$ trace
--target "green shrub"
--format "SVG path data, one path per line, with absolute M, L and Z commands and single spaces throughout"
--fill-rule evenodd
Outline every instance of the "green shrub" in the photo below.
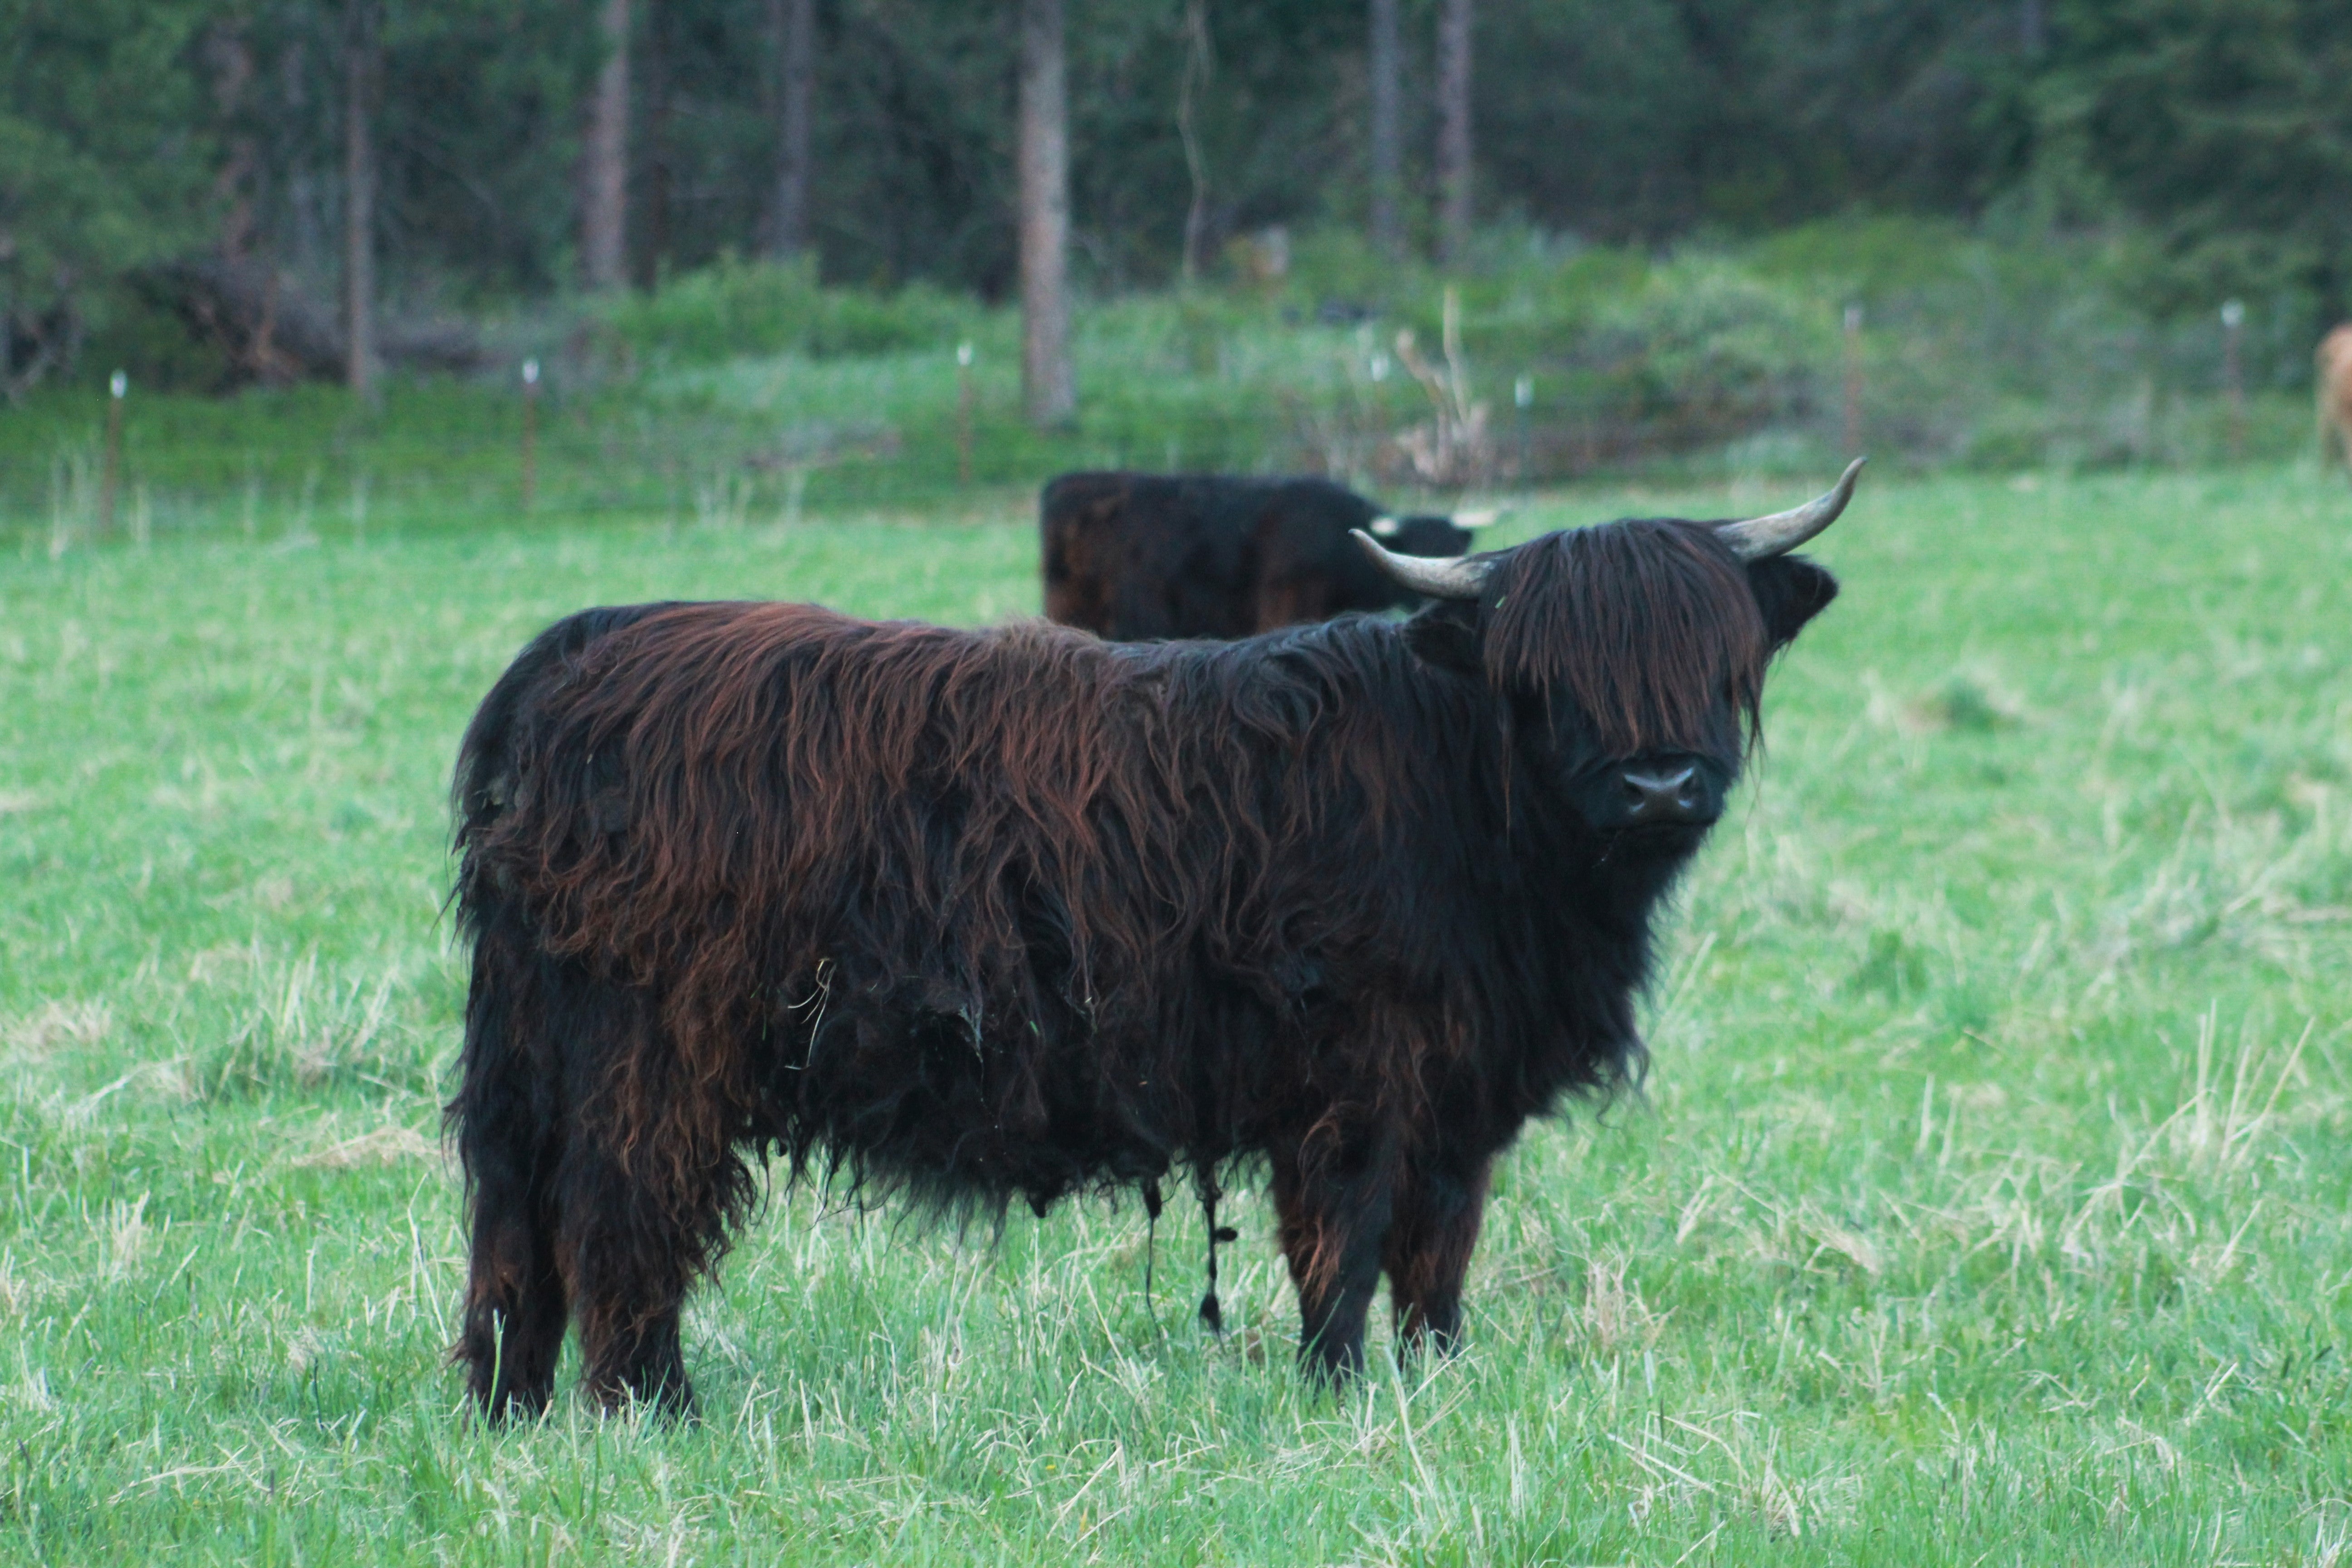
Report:
M 233 383 L 232 366 L 215 341 L 196 337 L 168 306 L 132 281 L 117 281 L 93 291 L 89 337 L 83 342 L 75 369 L 77 379 L 85 386 L 103 386 L 115 370 L 126 371 L 133 385 L 144 391 L 164 390 L 208 392 Z
M 1702 257 L 1678 259 L 1653 270 L 1638 292 L 1604 303 L 1596 314 L 1587 352 L 1605 367 L 1622 414 L 1668 426 L 1711 433 L 1752 428 L 1771 420 L 1802 415 L 1816 400 L 1816 382 L 1836 363 L 1837 343 L 1827 311 L 1792 288 L 1773 286 L 1730 260 Z
M 1428 268 L 1414 261 L 1399 262 L 1378 252 L 1360 231 L 1351 226 L 1324 226 L 1294 235 L 1286 297 L 1295 309 L 1319 310 L 1326 305 L 1373 310 L 1387 310 L 1415 303 L 1433 287 Z
M 1963 258 L 1970 248 L 1970 235 L 1950 220 L 1889 216 L 1853 216 L 1808 224 L 1767 237 L 1746 248 L 1745 256 L 1758 276 L 1832 295 L 1843 300 L 1878 302 L 1905 292 L 1952 283 L 1966 274 Z
M 1738 256 L 1696 250 L 1659 261 L 1629 250 L 1588 247 L 1543 255 L 1530 249 L 1507 272 L 1463 284 L 1463 350 L 1483 395 L 1501 416 L 1513 384 L 1523 374 L 1531 379 L 1529 478 L 1576 471 L 1601 463 L 1719 445 L 1772 428 L 1799 426 L 1833 397 L 1840 363 L 1834 308 L 1811 287 L 1766 276 Z M 1439 342 L 1439 294 L 1433 289 L 1402 316 L 1429 350 Z
M 847 357 L 950 344 L 977 326 L 982 313 L 977 304 L 919 281 L 890 294 L 819 285 L 813 262 L 787 265 L 724 258 L 709 268 L 666 280 L 655 292 L 622 296 L 598 308 L 604 321 L 635 353 L 652 363 L 709 363 L 745 355 L 796 353 L 812 358 Z

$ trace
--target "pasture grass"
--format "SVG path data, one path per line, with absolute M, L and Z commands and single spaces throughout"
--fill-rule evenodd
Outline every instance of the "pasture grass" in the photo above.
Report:
M 1280 321 L 1270 309 L 1205 297 L 1139 299 L 1088 307 L 1078 320 L 1073 356 L 1085 399 L 1067 427 L 1038 431 L 1023 417 L 1016 313 L 970 311 L 974 364 L 960 371 L 954 340 L 852 354 L 742 353 L 715 362 L 651 352 L 625 370 L 577 354 L 551 359 L 541 398 L 528 416 L 518 372 L 461 379 L 388 377 L 373 404 L 324 385 L 249 389 L 233 398 L 133 386 L 126 403 L 112 530 L 116 538 L 196 533 L 363 539 L 375 532 L 474 531 L 508 525 L 524 507 L 526 416 L 531 421 L 530 495 L 540 526 L 616 519 L 709 526 L 762 526 L 864 507 L 1004 512 L 1022 505 L 1041 475 L 1087 467 L 1370 475 L 1384 439 L 1430 415 L 1428 396 L 1401 372 L 1375 381 L 1370 371 L 1373 330 Z M 100 535 L 108 395 L 102 384 L 50 387 L 0 422 L 0 541 L 14 533 L 18 550 L 58 554 Z M 1414 487 L 1393 472 L 1384 492 L 1406 501 Z
M 1847 589 L 1775 673 L 1766 754 L 1677 903 L 1643 1096 L 1533 1128 L 1507 1161 L 1475 1268 L 1468 1351 L 1318 1398 L 1292 1372 L 1293 1305 L 1256 1199 L 1232 1205 L 1222 1342 L 1195 1324 L 1200 1220 L 1176 1208 L 1160 1225 L 1151 1298 L 1140 1207 L 1087 1203 L 968 1237 L 779 1192 L 688 1318 L 706 1420 L 677 1428 L 594 1417 L 568 1393 L 543 1424 L 489 1433 L 463 1418 L 445 1353 L 462 1275 L 459 1198 L 436 1125 L 463 993 L 445 921 L 445 773 L 469 707 L 531 632 L 578 605 L 675 595 L 776 595 L 970 624 L 1034 611 L 1034 533 L 1017 502 L 945 522 L 854 514 L 773 526 L 615 525 L 329 535 L 286 527 L 0 562 L 0 1559 L 12 1563 L 2341 1563 L 2352 1555 L 2352 489 L 2288 471 L 1867 483 L 1822 551 Z M 1794 500 L 1779 486 L 1736 492 L 1556 494 L 1510 521 L 1517 532 L 1641 510 L 1714 515 Z
M 814 288 L 804 269 L 731 261 L 614 300 L 568 301 L 482 323 L 487 358 L 472 375 L 387 375 L 372 401 L 320 384 L 209 395 L 205 383 L 93 342 L 78 377 L 47 384 L 0 422 L 0 547 L 58 554 L 106 533 L 107 373 L 129 363 L 111 531 L 125 539 L 219 533 L 341 537 L 502 529 L 530 507 L 540 528 L 597 519 L 751 526 L 877 506 L 909 512 L 1012 510 L 1045 474 L 1084 468 L 1331 474 L 1413 510 L 1482 504 L 1496 492 L 1569 479 L 1794 478 L 1837 467 L 1851 442 L 1888 468 L 2095 471 L 2284 461 L 2314 449 L 2308 343 L 2318 325 L 2290 300 L 2256 301 L 2242 344 L 2246 398 L 2224 397 L 2220 327 L 2210 310 L 2163 322 L 2135 303 L 2128 249 L 2080 239 L 2010 244 L 1902 219 L 1828 222 L 1732 250 L 1694 247 L 1675 257 L 1552 245 L 1528 231 L 1493 230 L 1458 292 L 1465 396 L 1485 424 L 1484 458 L 1449 474 L 1411 461 L 1405 442 L 1433 413 L 1412 360 L 1443 357 L 1444 280 L 1384 261 L 1339 230 L 1301 237 L 1297 268 L 1281 287 L 1242 282 L 1079 299 L 1071 327 L 1077 412 L 1064 427 L 1037 430 L 1022 415 L 1018 309 L 911 289 Z M 1851 365 L 1840 320 L 1856 303 L 1867 317 Z M 520 373 L 527 359 L 545 371 L 528 405 Z

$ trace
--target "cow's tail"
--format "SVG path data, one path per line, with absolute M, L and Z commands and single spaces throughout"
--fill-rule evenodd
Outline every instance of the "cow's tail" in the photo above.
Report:
M 512 784 L 519 731 L 523 728 L 533 699 L 562 684 L 583 654 L 598 639 L 668 606 L 659 604 L 591 609 L 571 616 L 549 627 L 520 654 L 484 699 L 461 740 L 451 793 L 456 849 L 464 857 L 505 804 Z M 457 890 L 462 913 L 467 888 L 462 868 Z
M 519 1020 L 532 1014 L 522 994 L 542 959 L 526 917 L 485 852 L 498 818 L 513 806 L 533 707 L 575 671 L 580 658 L 596 639 L 662 606 L 645 605 L 585 611 L 556 623 L 520 654 L 484 700 L 462 738 L 452 784 L 453 847 L 459 860 L 453 895 L 460 937 L 474 951 L 457 1093 L 446 1109 L 446 1124 L 466 1154 L 471 1125 L 484 1118 L 523 1046 Z

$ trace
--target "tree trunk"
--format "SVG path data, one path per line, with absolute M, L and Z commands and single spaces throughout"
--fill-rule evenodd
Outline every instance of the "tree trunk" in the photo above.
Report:
M 671 31 L 674 7 L 661 0 L 643 0 L 645 17 L 643 74 L 646 113 L 643 134 L 645 161 L 641 208 L 641 252 L 637 258 L 636 281 L 648 293 L 658 288 L 672 248 L 672 201 L 675 158 L 672 137 L 674 71 Z
M 607 53 L 590 100 L 582 158 L 580 211 L 580 270 L 583 286 L 593 291 L 618 289 L 625 282 L 625 208 L 629 84 L 630 0 L 603 0 L 599 24 Z
M 312 121 L 313 70 L 310 43 L 299 34 L 287 40 L 278 61 L 276 94 L 264 111 L 271 120 L 272 161 L 284 169 L 284 218 L 273 237 L 272 250 L 284 258 L 295 274 L 308 279 L 323 279 L 331 270 L 329 253 L 332 247 L 327 193 L 331 181 L 324 166 L 317 162 L 320 147 L 299 130 Z
M 1472 224 L 1472 135 L 1471 107 L 1473 0 L 1441 0 L 1437 41 L 1437 176 L 1439 201 L 1439 259 L 1446 267 L 1459 267 L 1466 261 Z
M 1402 258 L 1403 247 L 1400 210 L 1401 166 L 1400 38 L 1398 0 L 1370 0 L 1369 50 L 1370 124 L 1369 128 L 1370 237 L 1376 250 L 1391 259 Z
M 1193 282 L 1205 267 L 1209 224 L 1210 179 L 1198 129 L 1199 100 L 1208 85 L 1213 60 L 1205 0 L 1187 0 L 1184 25 L 1187 36 L 1186 58 L 1179 91 L 1178 126 L 1192 192 L 1184 230 L 1181 276 L 1187 284 Z
M 769 0 L 769 16 L 778 51 L 778 155 L 772 254 L 778 261 L 793 259 L 809 246 L 809 205 L 813 169 L 813 140 L 815 75 L 814 0 Z
M 215 109 L 224 131 L 223 161 L 215 178 L 214 194 L 221 218 L 215 249 L 225 260 L 239 262 L 253 253 L 257 236 L 257 187 L 261 165 L 259 143 L 248 118 L 247 95 L 257 77 L 252 44 L 242 21 L 232 19 L 217 23 L 205 35 L 204 52 L 211 74 Z
M 377 173 L 372 123 L 379 88 L 381 48 L 378 0 L 345 0 L 345 154 L 343 301 L 346 384 L 354 394 L 373 396 L 376 364 L 374 307 L 375 291 L 374 241 Z
M 1069 216 L 1063 0 L 1020 0 L 1019 138 L 1020 268 L 1024 314 L 1024 391 L 1026 414 L 1034 426 L 1066 425 L 1075 416 L 1075 395 L 1069 353 L 1069 309 L 1066 282 Z

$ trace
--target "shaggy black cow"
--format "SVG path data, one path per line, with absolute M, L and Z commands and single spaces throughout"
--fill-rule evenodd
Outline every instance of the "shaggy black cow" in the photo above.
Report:
M 1754 733 L 1766 664 L 1836 593 L 1830 574 L 1786 552 L 1828 525 L 1851 495 L 1853 468 L 1832 493 L 1798 510 L 1738 523 L 1620 521 L 1456 562 L 1391 556 L 1365 536 L 1367 558 L 1433 605 L 1405 623 L 1360 616 L 1234 643 L 1113 644 L 1034 621 L 977 632 L 855 620 L 804 605 L 679 604 L 586 611 L 546 631 L 495 685 L 467 731 L 456 775 L 458 915 L 473 952 L 460 1085 L 448 1110 L 471 1190 L 471 1263 L 457 1356 L 491 1414 L 544 1406 L 568 1321 L 577 1321 L 593 1396 L 684 1405 L 680 1304 L 754 1200 L 756 1158 L 966 1212 L 1188 1176 L 1207 1194 L 1236 1173 L 1265 1172 L 1303 1316 L 1302 1360 L 1325 1377 L 1360 1364 L 1368 1307 L 1383 1270 L 1407 1342 L 1452 1340 L 1492 1163 L 1531 1115 L 1622 1081 L 1641 1059 L 1633 1001 L 1650 969 L 1653 911 L 1722 809 Z
M 1366 529 L 1395 552 L 1420 557 L 1459 557 L 1491 513 L 1391 518 L 1370 500 L 1328 479 L 1170 477 L 1121 472 L 1065 474 L 1045 485 L 1040 507 L 1045 605 L 1047 617 L 1118 641 L 1185 637 L 1234 638 L 1355 610 L 1378 610 L 1419 601 L 1354 547 L 1349 531 Z

